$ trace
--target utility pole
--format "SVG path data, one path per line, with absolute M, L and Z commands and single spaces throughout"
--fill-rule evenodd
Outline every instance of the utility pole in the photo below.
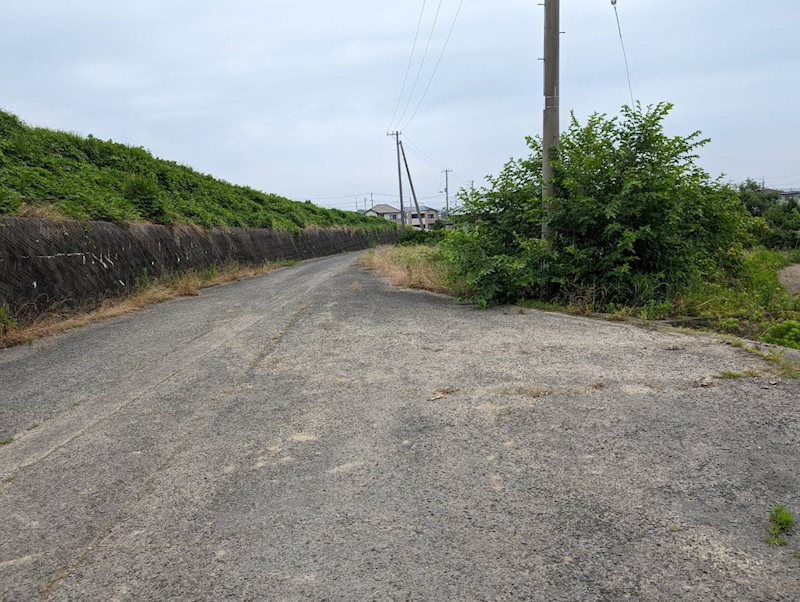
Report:
M 414 187 L 406 157 L 402 143 L 400 141 L 400 149 L 402 153 L 403 161 L 405 164 L 407 174 L 417 214 L 420 225 L 421 230 L 424 231 L 426 230 L 425 225 L 423 221 Z M 413 227 L 413 216 L 409 224 Z
M 402 176 L 400 153 L 401 153 L 401 144 L 399 138 L 402 132 L 396 131 L 392 133 L 387 133 L 388 136 L 394 136 L 396 141 L 397 155 L 397 163 L 399 187 L 400 211 L 401 225 L 405 227 L 405 219 L 403 195 Z
M 445 183 L 446 205 L 446 210 L 449 214 L 449 174 L 454 170 L 446 169 L 442 171 L 445 175 Z
M 370 208 L 374 208 L 374 201 L 373 194 L 371 191 L 370 196 Z
M 542 169 L 543 191 L 543 208 L 542 239 L 549 241 L 553 234 L 550 226 L 547 222 L 552 213 L 552 204 L 555 194 L 553 161 L 559 149 L 559 107 L 560 83 L 559 66 L 560 44 L 560 0 L 544 0 L 544 93 L 545 105 L 543 117 L 543 162 Z

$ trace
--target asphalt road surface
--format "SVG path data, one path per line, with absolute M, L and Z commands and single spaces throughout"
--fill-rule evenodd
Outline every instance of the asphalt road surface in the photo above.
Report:
M 781 502 L 800 518 L 800 383 L 770 376 L 727 380 L 712 378 L 724 371 L 766 368 L 754 356 L 706 337 L 656 332 L 627 325 L 511 308 L 480 311 L 437 295 L 397 290 L 358 268 L 354 254 L 306 262 L 262 277 L 202 291 L 199 297 L 173 301 L 0 354 L 0 438 L 16 437 L 0 449 L 0 591 L 1 600 L 433 600 L 800 599 L 800 535 L 789 536 L 786 548 L 766 545 L 769 509 Z

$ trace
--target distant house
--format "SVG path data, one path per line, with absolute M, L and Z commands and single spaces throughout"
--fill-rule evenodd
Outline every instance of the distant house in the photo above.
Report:
M 386 204 L 378 204 L 369 209 L 365 213 L 364 215 L 382 217 L 385 219 L 396 222 L 400 222 L 401 211 L 398 209 Z
M 438 210 L 425 206 L 420 207 L 419 216 L 416 210 L 416 206 L 406 211 L 406 223 L 409 224 L 416 229 L 421 229 L 423 224 L 427 230 L 432 225 L 440 220 L 440 215 Z
M 779 192 L 781 196 L 781 200 L 785 203 L 791 200 L 800 201 L 800 190 L 784 190 Z

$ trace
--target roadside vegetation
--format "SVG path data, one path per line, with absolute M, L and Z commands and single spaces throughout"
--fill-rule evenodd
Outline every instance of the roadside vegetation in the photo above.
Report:
M 228 183 L 174 162 L 155 158 L 145 149 L 65 132 L 27 126 L 14 115 L 0 111 L 0 216 L 9 215 L 90 220 L 196 224 L 206 228 L 220 226 L 270 228 L 294 232 L 310 227 L 347 227 L 378 230 L 394 228 L 386 220 L 363 216 L 353 212 L 321 208 L 309 202 L 297 202 L 275 195 Z
M 663 103 L 648 107 L 624 108 L 618 117 L 594 114 L 583 125 L 573 118 L 561 138 L 561 149 L 555 168 L 555 197 L 549 221 L 555 236 L 547 243 L 541 239 L 542 212 L 541 141 L 528 137 L 529 157 L 510 160 L 483 188 L 459 193 L 463 208 L 452 217 L 456 226 L 451 232 L 409 235 L 408 243 L 421 243 L 428 248 L 416 252 L 397 249 L 378 253 L 381 263 L 393 263 L 406 275 L 404 285 L 448 291 L 481 307 L 503 303 L 652 320 L 666 320 L 800 349 L 800 297 L 787 292 L 778 279 L 779 270 L 800 260 L 800 209 L 796 202 L 781 203 L 776 194 L 761 190 L 752 180 L 734 188 L 712 177 L 697 165 L 698 150 L 708 143 L 698 131 L 687 136 L 667 136 L 663 127 L 672 105 Z M 413 275 L 423 261 L 433 263 L 438 280 L 432 284 Z
M 286 260 L 278 262 L 267 262 L 259 266 L 247 266 L 232 262 L 220 267 L 212 267 L 199 271 L 192 270 L 178 273 L 172 273 L 156 278 L 151 277 L 144 271 L 132 292 L 125 296 L 105 300 L 100 306 L 89 309 L 60 309 L 56 306 L 29 322 L 19 323 L 9 317 L 0 306 L 0 349 L 31 343 L 35 340 L 106 319 L 126 315 L 157 303 L 181 297 L 199 295 L 200 289 L 265 274 L 282 267 L 294 264 L 296 260 Z
M 769 536 L 766 541 L 768 544 L 776 546 L 784 546 L 788 543 L 784 536 L 792 531 L 795 523 L 794 517 L 787 509 L 780 505 L 775 505 L 769 515 Z

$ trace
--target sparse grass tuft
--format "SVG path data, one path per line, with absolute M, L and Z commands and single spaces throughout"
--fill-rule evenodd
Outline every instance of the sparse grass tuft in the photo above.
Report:
M 7 437 L 9 438 L 0 439 L 0 446 L 3 446 L 8 445 L 14 442 L 14 437 Z
M 195 272 L 192 271 L 181 274 L 172 288 L 175 294 L 179 296 L 197 296 L 202 285 L 199 275 Z
M 781 505 L 775 505 L 769 515 L 770 524 L 769 529 L 770 535 L 766 541 L 768 544 L 776 546 L 783 546 L 787 545 L 787 541 L 783 536 L 793 529 L 794 523 L 794 518 L 790 512 Z
M 725 371 L 720 374 L 717 378 L 724 379 L 738 379 L 744 377 L 744 374 L 741 372 L 729 371 Z

